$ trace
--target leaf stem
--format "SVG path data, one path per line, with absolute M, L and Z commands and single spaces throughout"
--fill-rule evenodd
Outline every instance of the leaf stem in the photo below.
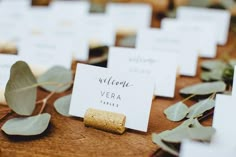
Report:
M 39 114 L 41 114 L 46 106 L 47 102 L 57 91 L 58 90 L 62 87 L 68 85 L 69 84 L 73 84 L 73 81 L 63 84 L 58 84 L 58 88 L 57 89 L 53 91 L 48 95 L 44 98 L 36 102 L 36 104 L 41 103 L 43 103 L 41 108 L 39 112 Z
M 181 102 L 184 102 L 190 99 L 196 95 L 197 94 L 193 94 L 188 97 L 182 100 Z
M 212 95 L 210 95 L 209 99 L 214 99 L 216 94 L 216 92 L 212 93 Z
M 47 102 L 56 92 L 57 91 L 52 92 L 45 98 L 40 101 L 43 102 L 42 106 L 39 112 L 39 114 L 41 114 L 46 106 Z

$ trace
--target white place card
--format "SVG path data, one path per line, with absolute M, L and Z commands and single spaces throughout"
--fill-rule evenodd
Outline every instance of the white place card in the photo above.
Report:
M 16 23 L 18 22 L 11 19 L 2 18 L 0 21 L 0 42 L 11 42 L 17 45 L 18 45 L 19 42 L 22 41 L 23 37 L 27 34 L 27 32 L 26 28 L 24 28 L 22 23 Z
M 214 26 L 212 29 L 216 28 L 215 32 L 217 36 L 216 36 L 218 43 L 218 44 L 222 45 L 226 44 L 226 43 L 228 39 L 228 34 L 230 23 L 230 16 L 231 18 L 230 12 L 226 10 L 214 9 L 201 8 L 193 7 L 179 7 L 177 10 L 177 19 L 184 20 L 197 21 L 203 21 L 214 24 Z
M 236 67 L 235 65 L 234 70 L 233 82 L 232 91 L 232 96 L 236 96 Z
M 229 148 L 236 148 L 236 140 L 235 142 L 236 137 L 235 132 L 236 132 L 236 128 L 234 124 L 235 123 L 236 115 L 235 113 L 236 109 L 236 97 L 232 96 L 224 95 L 217 94 L 213 120 L 213 126 L 216 130 L 216 133 L 214 137 L 213 136 L 212 144 L 224 146 L 226 146 Z
M 38 72 L 38 73 L 34 75 L 39 75 L 44 72 L 50 68 L 54 66 L 62 66 L 69 69 L 71 68 L 72 58 L 72 50 L 70 44 L 66 41 L 61 38 L 55 38 L 51 36 L 29 36 L 29 37 L 24 40 L 24 41 L 20 43 L 19 50 L 19 56 L 29 64 L 29 65 L 33 67 L 31 68 Z
M 136 48 L 139 49 L 146 50 L 150 50 L 158 52 L 166 51 L 170 51 L 178 53 L 177 62 L 178 60 L 178 65 L 180 69 L 180 73 L 181 75 L 190 76 L 196 76 L 198 58 L 198 54 L 196 44 L 190 40 L 188 34 L 181 34 L 176 32 L 157 29 L 143 29 L 138 31 L 136 42 Z
M 27 12 L 31 5 L 31 1 L 21 0 L 23 1 L 19 0 L 13 0 L 15 1 L 8 0 L 4 0 L 6 1 L 0 2 L 0 19 L 4 18 L 18 20 L 22 20 L 27 13 Z
M 129 73 L 123 73 L 105 68 L 82 64 L 77 64 L 77 67 L 72 96 L 69 113 L 74 116 L 83 117 L 85 113 L 88 108 L 93 108 L 112 112 L 121 113 L 126 115 L 126 122 L 125 127 L 146 132 L 148 124 L 150 111 L 151 106 L 154 87 L 154 84 L 151 79 L 141 75 L 137 75 Z
M 146 4 L 136 4 L 118 3 L 110 3 L 109 5 L 108 3 L 106 10 L 107 14 L 111 17 L 112 21 L 112 22 L 116 28 L 117 29 L 123 28 L 132 29 L 136 30 L 142 28 L 146 28 L 150 27 L 151 23 L 152 13 L 152 8 L 150 5 Z
M 127 48 L 122 48 L 111 47 L 109 50 L 108 64 L 108 68 L 114 71 L 125 71 L 127 72 L 141 74 L 148 77 L 152 78 L 155 82 L 155 88 L 154 93 L 156 96 L 173 97 L 174 97 L 177 71 L 177 54 L 173 52 L 164 52 L 160 53 L 148 50 L 142 50 Z
M 229 157 L 235 157 L 236 155 L 236 151 L 233 149 L 228 148 L 223 145 L 220 147 L 213 146 L 208 144 L 197 142 L 191 141 L 187 141 L 187 140 L 183 142 L 182 141 L 180 152 L 180 157 L 224 157 L 222 156 Z
M 5 103 L 5 100 L 4 93 L 7 82 L 10 76 L 10 72 L 11 66 L 17 61 L 21 59 L 19 57 L 14 55 L 10 55 L 0 54 L 0 103 Z
M 38 33 L 36 34 L 42 33 L 46 31 L 52 27 L 53 27 L 54 20 L 52 16 L 52 8 L 50 7 L 38 7 L 34 6 L 29 9 L 28 10 L 27 14 L 24 19 L 24 26 L 27 26 L 29 30 L 27 30 L 31 33 Z
M 71 46 L 71 48 L 73 51 L 73 58 L 80 61 L 87 61 L 89 57 L 89 42 L 87 39 L 83 39 L 79 33 L 78 29 L 77 29 L 76 25 L 71 26 L 67 26 L 63 27 L 54 25 L 54 26 L 47 30 L 42 33 L 45 35 L 49 35 L 54 37 L 55 38 L 63 38 L 66 42 L 70 42 Z
M 77 21 L 79 21 L 81 16 L 85 15 L 89 13 L 89 8 L 90 6 L 89 1 L 54 1 L 51 3 L 52 11 L 52 17 L 56 23 L 63 25 L 70 25 Z
M 161 21 L 161 28 L 165 30 L 176 31 L 182 34 L 187 33 L 192 37 L 188 39 L 191 40 L 197 45 L 197 46 L 199 54 L 201 57 L 212 58 L 216 57 L 217 45 L 217 43 L 215 31 L 213 28 L 215 28 L 215 27 L 212 23 L 196 21 L 196 22 L 193 21 L 189 22 L 189 21 L 173 19 L 169 18 L 166 18 Z
M 115 43 L 115 36 L 116 36 L 114 27 L 112 22 L 111 21 L 110 17 L 105 14 L 89 14 L 87 15 L 81 16 L 80 20 L 78 22 L 78 33 L 80 38 L 83 38 L 80 40 L 86 40 L 95 42 L 100 45 L 104 45 L 113 46 Z

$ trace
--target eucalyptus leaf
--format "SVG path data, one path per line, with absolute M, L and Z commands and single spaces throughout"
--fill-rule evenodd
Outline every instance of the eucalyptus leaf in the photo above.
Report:
M 119 45 L 123 47 L 135 47 L 136 37 L 136 35 L 133 35 L 125 37 L 122 39 L 121 38 L 118 44 Z
M 190 122 L 193 124 L 189 125 L 190 128 L 194 128 L 203 127 L 205 126 L 201 125 L 197 118 L 193 119 L 190 118 L 189 120 L 193 120 Z
M 210 4 L 210 0 L 190 0 L 189 3 L 190 6 L 194 6 L 197 7 L 195 6 L 200 7 L 206 7 Z
M 167 142 L 175 143 L 179 143 L 186 139 L 198 140 L 203 141 L 210 141 L 210 140 L 212 136 L 215 132 L 215 129 L 211 127 L 198 127 L 196 128 L 185 128 L 174 130 L 162 139 L 163 140 Z
M 21 61 L 19 61 L 12 65 L 10 72 L 10 77 L 7 83 L 5 91 L 5 95 L 6 101 L 10 108 L 15 112 L 20 115 L 31 115 L 35 108 L 35 105 L 37 93 L 37 81 L 29 67 L 26 62 Z
M 212 127 L 198 127 L 196 128 L 189 128 L 189 132 L 188 133 L 190 134 L 190 138 L 194 140 L 197 140 L 209 142 L 214 134 L 215 134 L 216 130 Z
M 189 112 L 187 116 L 187 118 L 195 118 L 199 117 L 205 112 L 208 110 L 212 109 L 212 107 L 213 109 L 215 105 L 215 101 L 213 99 L 209 98 L 204 100 L 203 100 L 193 105 L 189 108 Z
M 153 133 L 152 136 L 152 141 L 160 147 L 165 151 L 173 155 L 178 156 L 179 154 L 178 150 L 176 148 L 172 147 L 169 145 L 168 145 L 164 142 L 162 140 L 158 134 Z
M 57 112 L 61 114 L 62 115 L 66 116 L 70 116 L 69 114 L 69 110 L 71 98 L 71 94 L 60 98 L 55 101 L 54 106 Z
M 70 88 L 73 77 L 72 71 L 60 66 L 56 66 L 51 68 L 50 69 L 40 76 L 39 75 L 38 80 L 39 84 L 42 84 L 39 86 L 46 90 L 51 92 L 55 91 L 59 93 L 65 91 Z
M 203 95 L 207 95 L 212 93 L 223 92 L 224 92 L 226 88 L 226 84 L 224 82 L 220 81 L 217 82 L 203 83 L 201 83 L 197 84 L 186 87 L 180 90 L 180 93 L 183 94 L 188 94 Z
M 201 66 L 203 69 L 210 70 L 210 71 L 215 69 L 219 69 L 223 70 L 227 65 L 226 63 L 220 60 L 213 60 L 211 61 L 206 61 L 202 62 Z
M 188 108 L 183 102 L 179 102 L 171 106 L 164 110 L 164 112 L 168 119 L 172 121 L 179 121 L 183 119 L 187 114 L 188 112 Z
M 236 59 L 233 59 L 229 61 L 229 63 L 233 68 L 236 64 Z
M 51 116 L 50 114 L 46 113 L 42 114 L 40 114 L 35 116 L 23 118 L 14 118 L 9 120 L 3 125 L 1 129 L 7 134 L 10 135 L 16 135 L 29 136 L 38 135 L 42 133 L 47 129 Z

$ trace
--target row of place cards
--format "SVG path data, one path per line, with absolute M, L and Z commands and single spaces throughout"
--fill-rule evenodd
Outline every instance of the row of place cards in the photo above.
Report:
M 147 131 L 149 117 L 153 96 L 174 97 L 176 78 L 178 69 L 181 75 L 192 76 L 196 75 L 198 56 L 212 58 L 216 56 L 216 45 L 226 43 L 228 33 L 229 13 L 226 11 L 182 7 L 177 10 L 177 19 L 164 19 L 161 24 L 161 29 L 149 28 L 151 19 L 151 7 L 147 5 L 127 4 L 108 4 L 107 12 L 103 15 L 91 15 L 87 12 L 81 11 L 83 15 L 75 15 L 76 6 L 72 6 L 78 2 L 53 2 L 54 6 L 47 8 L 55 11 L 40 9 L 36 10 L 30 9 L 35 16 L 25 18 L 26 14 L 21 10 L 14 10 L 22 13 L 22 22 L 10 13 L 8 14 L 13 18 L 5 25 L 2 31 L 0 25 L 0 37 L 4 29 L 9 31 L 7 24 L 14 26 L 11 22 L 15 20 L 21 25 L 17 31 L 20 35 L 16 37 L 14 33 L 10 38 L 5 32 L 6 40 L 17 39 L 18 55 L 4 55 L 0 54 L 0 87 L 4 89 L 6 82 L 9 77 L 10 66 L 17 60 L 25 60 L 31 65 L 34 72 L 39 74 L 46 70 L 54 65 L 61 65 L 65 67 L 70 68 L 72 56 L 79 60 L 87 61 L 89 42 L 94 39 L 109 46 L 108 67 L 104 68 L 82 64 L 78 64 L 75 79 L 70 109 L 70 114 L 74 116 L 83 117 L 85 112 L 89 108 L 93 108 L 125 114 L 127 119 L 125 127 L 141 131 Z M 137 33 L 135 48 L 120 48 L 114 47 L 115 37 L 115 31 L 120 28 L 133 28 Z M 26 27 L 37 32 L 36 35 L 31 33 L 27 33 Z M 68 16 L 63 16 L 61 10 L 66 10 Z M 196 14 L 200 10 L 205 14 Z M 87 3 L 82 2 L 85 8 L 87 7 Z M 42 21 L 37 23 L 35 17 Z M 192 15 L 193 18 L 183 17 Z M 7 21 L 5 17 L 0 20 Z M 45 22 L 49 22 L 45 25 L 41 24 Z

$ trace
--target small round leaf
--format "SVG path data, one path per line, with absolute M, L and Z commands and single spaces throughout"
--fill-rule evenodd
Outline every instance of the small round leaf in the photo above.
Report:
M 187 118 L 196 118 L 200 116 L 205 112 L 208 110 L 212 109 L 215 105 L 215 101 L 212 99 L 208 98 L 208 99 L 203 100 L 195 104 L 189 108 L 189 112 L 187 116 Z
M 69 114 L 69 110 L 71 98 L 71 94 L 60 98 L 55 101 L 54 106 L 57 112 L 61 114 L 62 115 L 66 116 L 70 116 Z
M 50 69 L 40 76 L 39 75 L 38 80 L 39 84 L 42 84 L 39 86 L 46 90 L 51 92 L 55 91 L 59 93 L 65 91 L 70 88 L 73 77 L 72 71 L 60 66 L 56 66 L 51 68 Z
M 18 114 L 23 115 L 31 115 L 35 108 L 35 105 L 37 93 L 37 89 L 36 87 L 37 81 L 29 67 L 26 62 L 21 61 L 19 61 L 12 65 L 10 73 L 10 77 L 7 83 L 5 91 L 5 95 L 6 101 L 9 106 L 12 110 Z
M 16 135 L 29 136 L 38 135 L 42 133 L 47 129 L 51 116 L 50 114 L 46 113 L 42 114 L 40 114 L 35 116 L 24 118 L 14 118 L 9 120 L 3 125 L 1 129 L 7 134 L 10 135 Z
M 212 70 L 216 69 L 221 70 L 219 69 L 223 70 L 227 65 L 226 63 L 220 60 L 215 60 L 211 61 L 208 61 L 202 62 L 201 67 L 204 69 L 208 70 Z
M 179 102 L 171 106 L 164 110 L 164 112 L 169 120 L 174 121 L 179 121 L 183 119 L 187 115 L 188 111 L 188 107 L 182 102 Z

